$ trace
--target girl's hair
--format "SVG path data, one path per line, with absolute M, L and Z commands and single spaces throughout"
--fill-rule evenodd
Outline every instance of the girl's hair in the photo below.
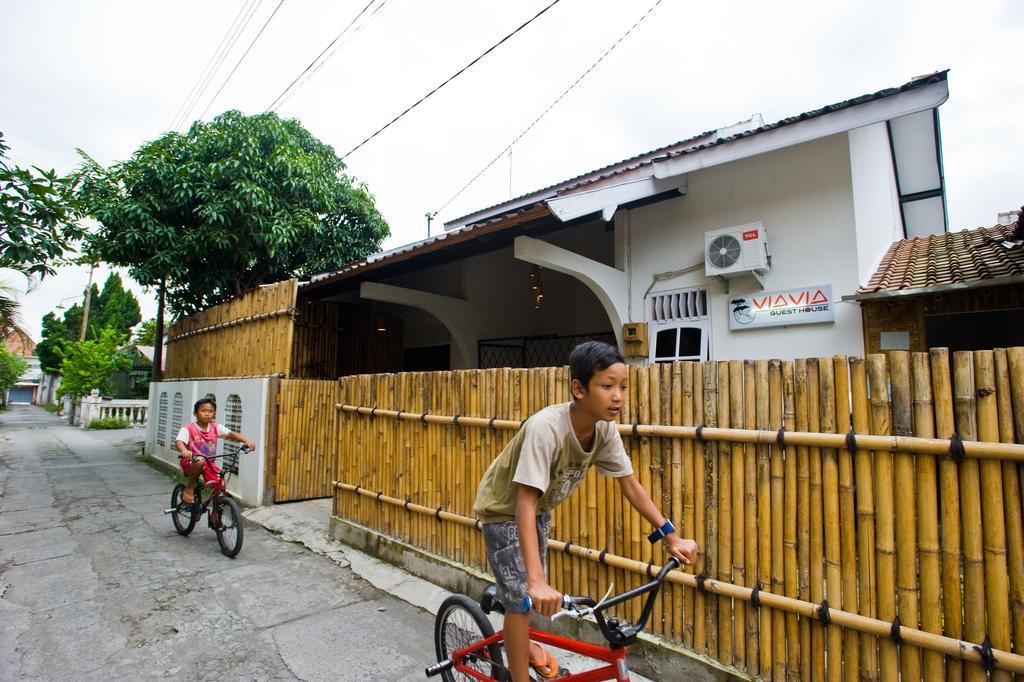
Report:
M 588 341 L 576 346 L 569 357 L 570 378 L 579 380 L 584 390 L 588 390 L 590 380 L 596 372 L 603 371 L 613 364 L 626 362 L 619 349 L 606 343 L 598 341 Z
M 217 407 L 215 399 L 207 397 L 199 400 L 195 402 L 194 406 L 193 413 L 196 413 L 201 406 L 205 404 L 209 404 L 216 410 Z

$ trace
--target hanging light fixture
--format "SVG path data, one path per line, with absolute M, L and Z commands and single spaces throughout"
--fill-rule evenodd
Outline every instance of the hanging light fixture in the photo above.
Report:
M 544 296 L 543 291 L 543 284 L 541 279 L 539 266 L 533 264 L 530 275 L 532 296 L 534 305 L 533 306 L 534 309 L 539 309 Z

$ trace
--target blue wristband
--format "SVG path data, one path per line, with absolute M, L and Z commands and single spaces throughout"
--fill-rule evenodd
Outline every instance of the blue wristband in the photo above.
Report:
M 653 544 L 655 544 L 671 533 L 677 530 L 673 523 L 669 520 L 666 520 L 664 524 L 659 528 L 655 529 L 648 537 L 648 540 Z

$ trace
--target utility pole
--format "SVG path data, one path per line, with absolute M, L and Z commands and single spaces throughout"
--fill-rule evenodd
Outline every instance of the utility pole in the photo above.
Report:
M 87 323 L 90 311 L 91 295 L 91 291 L 93 275 L 96 265 L 94 264 L 90 264 L 90 268 L 87 286 L 85 291 L 84 310 L 80 336 L 80 341 L 84 341 L 86 337 Z

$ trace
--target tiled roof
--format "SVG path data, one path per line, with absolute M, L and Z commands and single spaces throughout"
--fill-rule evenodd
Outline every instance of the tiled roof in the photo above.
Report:
M 1018 221 L 1009 225 L 999 225 L 902 240 L 893 243 L 867 285 L 859 288 L 854 300 L 891 295 L 925 293 L 985 283 L 996 284 L 1024 280 L 1024 244 L 1013 236 L 1021 217 Z
M 825 115 L 947 80 L 948 69 L 915 78 L 901 86 L 888 88 L 825 106 L 754 128 L 745 129 L 730 135 L 720 135 L 716 129 L 617 162 L 482 209 L 446 222 L 446 224 L 459 223 L 470 216 L 495 211 L 506 205 L 512 205 L 527 199 L 534 201 L 589 184 L 663 160 L 679 157 Z

